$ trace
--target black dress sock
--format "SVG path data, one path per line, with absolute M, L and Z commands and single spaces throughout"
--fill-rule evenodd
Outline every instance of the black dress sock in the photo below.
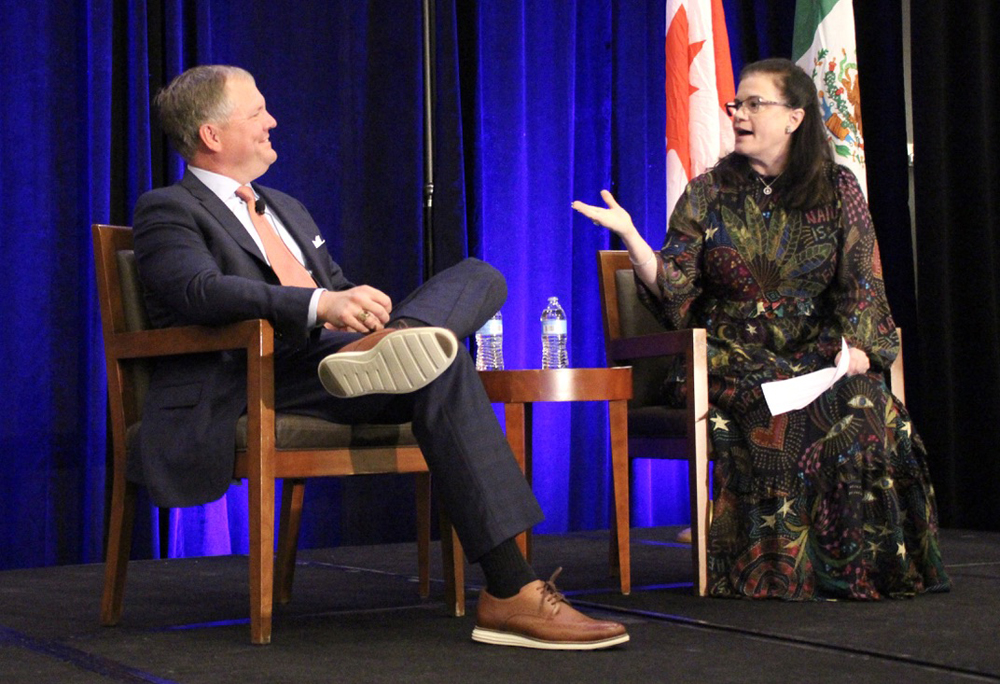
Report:
M 487 591 L 496 598 L 508 598 L 517 594 L 523 586 L 538 579 L 536 575 L 524 557 L 513 538 L 503 542 L 480 558 L 479 563 L 486 577 Z

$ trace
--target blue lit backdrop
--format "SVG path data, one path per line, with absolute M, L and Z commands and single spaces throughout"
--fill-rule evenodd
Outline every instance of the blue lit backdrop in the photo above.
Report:
M 237 63 L 253 72 L 279 124 L 272 137 L 280 158 L 261 181 L 296 195 L 311 209 L 333 254 L 354 281 L 371 283 L 399 299 L 420 281 L 423 269 L 420 3 L 395 1 L 270 3 L 227 0 L 102 0 L 24 3 L 2 0 L 4 21 L 0 28 L 0 187 L 5 224 L 0 235 L 8 292 L 0 324 L 3 473 L 0 486 L 0 568 L 100 561 L 104 518 L 106 392 L 89 225 L 95 222 L 130 223 L 133 201 L 147 188 L 175 181 L 182 167 L 150 120 L 149 96 L 188 65 L 212 62 Z M 665 228 L 664 1 L 437 1 L 435 269 L 471 254 L 487 259 L 507 275 L 510 295 L 504 309 L 506 367 L 533 368 L 540 364 L 540 314 L 549 295 L 557 295 L 569 314 L 570 361 L 573 366 L 604 366 L 595 251 L 612 245 L 605 233 L 569 210 L 573 198 L 596 202 L 600 188 L 611 188 L 653 245 L 661 244 Z M 608 527 L 607 409 L 599 404 L 541 406 L 536 409 L 534 486 L 548 518 L 538 531 L 555 532 Z M 314 546 L 399 540 L 412 536 L 412 486 L 405 478 L 322 482 L 308 488 L 302 543 Z M 246 487 L 235 485 L 224 499 L 209 506 L 173 511 L 165 522 L 147 505 L 137 531 L 136 555 L 192 555 L 246 551 Z M 789 52 L 793 2 L 727 1 L 734 61 Z M 688 509 L 685 464 L 640 462 L 632 490 L 635 525 L 685 523 Z

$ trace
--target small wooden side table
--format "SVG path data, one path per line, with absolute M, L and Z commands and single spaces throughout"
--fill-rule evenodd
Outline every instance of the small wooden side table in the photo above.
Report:
M 630 594 L 628 429 L 627 424 L 627 402 L 633 395 L 631 367 L 575 368 L 544 370 L 520 370 L 480 371 L 480 376 L 491 402 L 504 404 L 507 440 L 530 485 L 532 466 L 532 403 L 537 402 L 608 401 L 616 524 L 611 524 L 611 543 L 612 571 L 619 574 L 622 594 Z M 518 544 L 529 561 L 531 557 L 530 530 L 518 536 Z

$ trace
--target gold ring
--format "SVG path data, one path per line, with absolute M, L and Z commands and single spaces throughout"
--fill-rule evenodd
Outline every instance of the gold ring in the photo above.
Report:
M 362 310 L 357 316 L 357 318 L 360 322 L 364 323 L 366 321 L 370 314 L 371 313 L 366 310 Z

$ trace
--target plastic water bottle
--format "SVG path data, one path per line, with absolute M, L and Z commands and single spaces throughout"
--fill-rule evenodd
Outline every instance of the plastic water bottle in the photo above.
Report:
M 502 345 L 503 341 L 503 325 L 501 312 L 497 311 L 476 333 L 475 338 L 477 348 L 476 359 L 476 370 L 504 370 L 504 365 Z
M 567 327 L 566 314 L 558 301 L 557 297 L 549 297 L 547 306 L 541 315 L 542 331 L 542 369 L 568 368 L 567 343 Z

